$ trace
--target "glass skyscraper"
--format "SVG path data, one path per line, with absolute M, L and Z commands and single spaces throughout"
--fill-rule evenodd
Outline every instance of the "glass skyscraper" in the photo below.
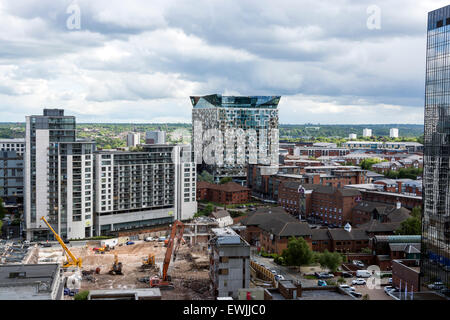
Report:
M 223 151 L 224 158 L 230 157 L 237 160 L 241 154 L 242 162 L 229 163 L 225 160 L 222 164 L 208 165 L 203 162 L 199 172 L 205 169 L 211 173 L 217 181 L 220 177 L 233 177 L 238 179 L 245 180 L 247 174 L 246 169 L 249 159 L 253 159 L 259 164 L 269 164 L 262 161 L 267 161 L 271 164 L 278 163 L 278 104 L 281 96 L 223 96 L 218 94 L 203 96 L 191 96 L 193 128 L 193 150 L 198 158 L 209 142 L 201 134 L 210 129 L 217 129 L 223 136 L 224 142 L 235 146 L 233 154 L 227 154 L 227 149 Z M 270 160 L 263 159 L 262 154 L 269 154 Z M 239 146 L 240 141 L 245 145 L 245 149 Z M 235 132 L 236 136 L 231 138 L 230 132 Z M 197 128 L 196 123 L 201 124 L 201 129 Z
M 441 280 L 448 289 L 449 279 L 450 256 L 449 252 L 450 194 L 450 168 L 449 164 L 450 148 L 450 5 L 430 12 L 428 16 L 426 60 L 425 104 L 424 151 L 423 196 L 424 201 L 423 206 L 422 228 L 421 285 L 425 285 Z

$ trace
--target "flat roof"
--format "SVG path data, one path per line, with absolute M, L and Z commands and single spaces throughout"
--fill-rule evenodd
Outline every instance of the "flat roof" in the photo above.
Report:
M 5 265 L 0 265 L 0 287 L 8 286 L 12 286 L 32 284 L 39 282 L 48 282 L 52 283 L 56 273 L 59 267 L 59 264 L 23 264 L 19 265 L 15 264 Z

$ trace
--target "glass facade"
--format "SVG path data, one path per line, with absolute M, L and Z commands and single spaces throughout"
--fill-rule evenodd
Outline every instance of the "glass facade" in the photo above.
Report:
M 450 147 L 450 5 L 428 13 L 425 96 L 424 161 L 423 186 L 423 213 L 422 222 L 423 226 L 422 239 L 421 268 L 421 282 L 424 286 L 437 281 L 442 281 L 447 288 L 449 287 L 449 279 L 450 257 L 449 253 L 450 193 L 449 165 Z
M 226 130 L 231 129 L 242 129 L 245 131 L 252 129 L 256 130 L 256 150 L 266 150 L 278 154 L 278 136 L 272 136 L 273 129 L 278 130 L 278 112 L 277 108 L 280 100 L 280 96 L 224 96 L 217 94 L 205 96 L 191 96 L 190 99 L 193 106 L 192 117 L 193 122 L 198 121 L 202 123 L 202 130 L 217 129 L 224 135 L 224 139 L 227 139 Z M 217 178 L 228 176 L 246 178 L 246 166 L 249 158 L 256 155 L 248 146 L 245 150 L 245 164 L 228 164 L 225 162 L 221 165 L 207 165 L 203 164 L 201 170 L 206 169 Z M 193 126 L 193 149 L 196 150 L 194 143 L 195 137 L 199 136 L 195 131 L 195 126 Z M 245 137 L 247 146 L 251 145 L 250 140 L 251 139 L 248 135 Z M 237 160 L 237 152 L 241 151 L 235 147 L 234 156 Z M 209 141 L 203 141 L 203 147 L 204 149 Z M 228 155 L 224 150 L 224 159 Z M 265 131 L 267 134 L 260 134 Z

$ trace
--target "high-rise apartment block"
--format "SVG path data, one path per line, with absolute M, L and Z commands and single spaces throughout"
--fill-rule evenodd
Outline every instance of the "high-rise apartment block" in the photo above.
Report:
M 140 145 L 140 133 L 134 132 L 129 132 L 127 135 L 127 147 L 136 147 L 139 143 Z
M 152 131 L 146 132 L 145 143 L 148 144 L 165 144 L 166 142 L 166 132 L 164 131 L 159 131 Z
M 364 130 L 363 128 L 363 137 L 371 137 L 372 135 L 372 129 L 365 128 Z
M 23 156 L 23 155 L 25 151 L 25 139 L 18 138 L 16 139 L 0 139 L 0 151 L 15 151 L 19 156 Z
M 399 129 L 397 128 L 391 128 L 390 131 L 390 138 L 398 138 L 399 136 Z
M 75 116 L 64 116 L 64 109 L 44 109 L 43 115 L 26 116 L 25 186 L 25 229 L 28 239 L 47 239 L 48 229 L 40 219 L 45 216 L 58 233 L 64 238 L 82 238 L 91 236 L 93 223 L 92 200 L 93 185 L 92 172 L 93 153 L 95 146 L 94 142 L 76 141 Z
M 191 96 L 193 129 L 192 140 L 195 155 L 196 163 L 201 166 L 201 170 L 206 169 L 218 180 L 222 177 L 229 176 L 244 180 L 246 176 L 246 167 L 247 163 L 278 165 L 278 145 L 279 141 L 278 130 L 278 112 L 277 107 L 281 96 L 224 96 L 217 94 L 203 96 Z
M 450 265 L 450 134 L 450 61 L 448 57 L 450 50 L 450 5 L 430 12 L 428 16 L 426 62 L 425 103 L 424 156 L 423 189 L 422 241 L 421 250 L 421 284 L 425 285 L 432 282 L 441 281 L 448 290 L 450 283 L 449 269 Z
M 96 154 L 95 166 L 96 180 L 96 224 L 99 228 L 97 234 L 104 235 L 110 232 L 169 223 L 175 219 L 184 220 L 192 218 L 197 209 L 197 205 L 195 197 L 195 168 L 189 146 L 175 145 L 143 145 L 144 151 L 136 152 L 112 151 L 101 151 Z
M 49 238 L 49 230 L 41 220 L 44 216 L 63 239 L 82 238 L 107 234 L 119 231 L 169 223 L 175 219 L 184 220 L 192 218 L 197 209 L 196 194 L 196 167 L 190 145 L 143 145 L 141 151 L 121 151 L 117 150 L 97 151 L 94 142 L 76 140 L 75 117 L 64 115 L 64 110 L 56 109 L 45 109 L 43 115 L 26 117 L 25 198 L 25 229 L 28 240 L 45 240 Z

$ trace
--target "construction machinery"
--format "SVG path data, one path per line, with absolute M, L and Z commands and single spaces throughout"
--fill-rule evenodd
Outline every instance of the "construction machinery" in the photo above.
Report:
M 74 267 L 82 268 L 82 259 L 80 258 L 76 258 L 73 254 L 68 248 L 64 242 L 61 238 L 50 225 L 43 215 L 41 218 L 54 235 L 56 239 L 60 244 L 64 250 L 67 260 L 67 261 L 63 263 L 63 268 Z
M 167 248 L 163 264 L 162 273 L 161 277 L 155 276 L 149 279 L 149 283 L 151 287 L 157 287 L 163 289 L 172 289 L 174 288 L 170 277 L 167 273 L 170 263 L 173 254 L 173 261 L 175 261 L 177 252 L 180 244 L 183 240 L 183 234 L 185 225 L 180 221 L 176 220 L 173 224 L 170 237 L 168 241 Z
M 148 258 L 144 258 L 142 264 L 142 269 L 147 269 L 156 267 L 155 260 L 155 256 L 154 254 L 150 254 L 149 253 Z
M 122 275 L 122 264 L 118 259 L 118 255 L 116 254 L 114 254 L 114 262 L 112 268 L 110 269 L 109 274 L 114 275 Z

